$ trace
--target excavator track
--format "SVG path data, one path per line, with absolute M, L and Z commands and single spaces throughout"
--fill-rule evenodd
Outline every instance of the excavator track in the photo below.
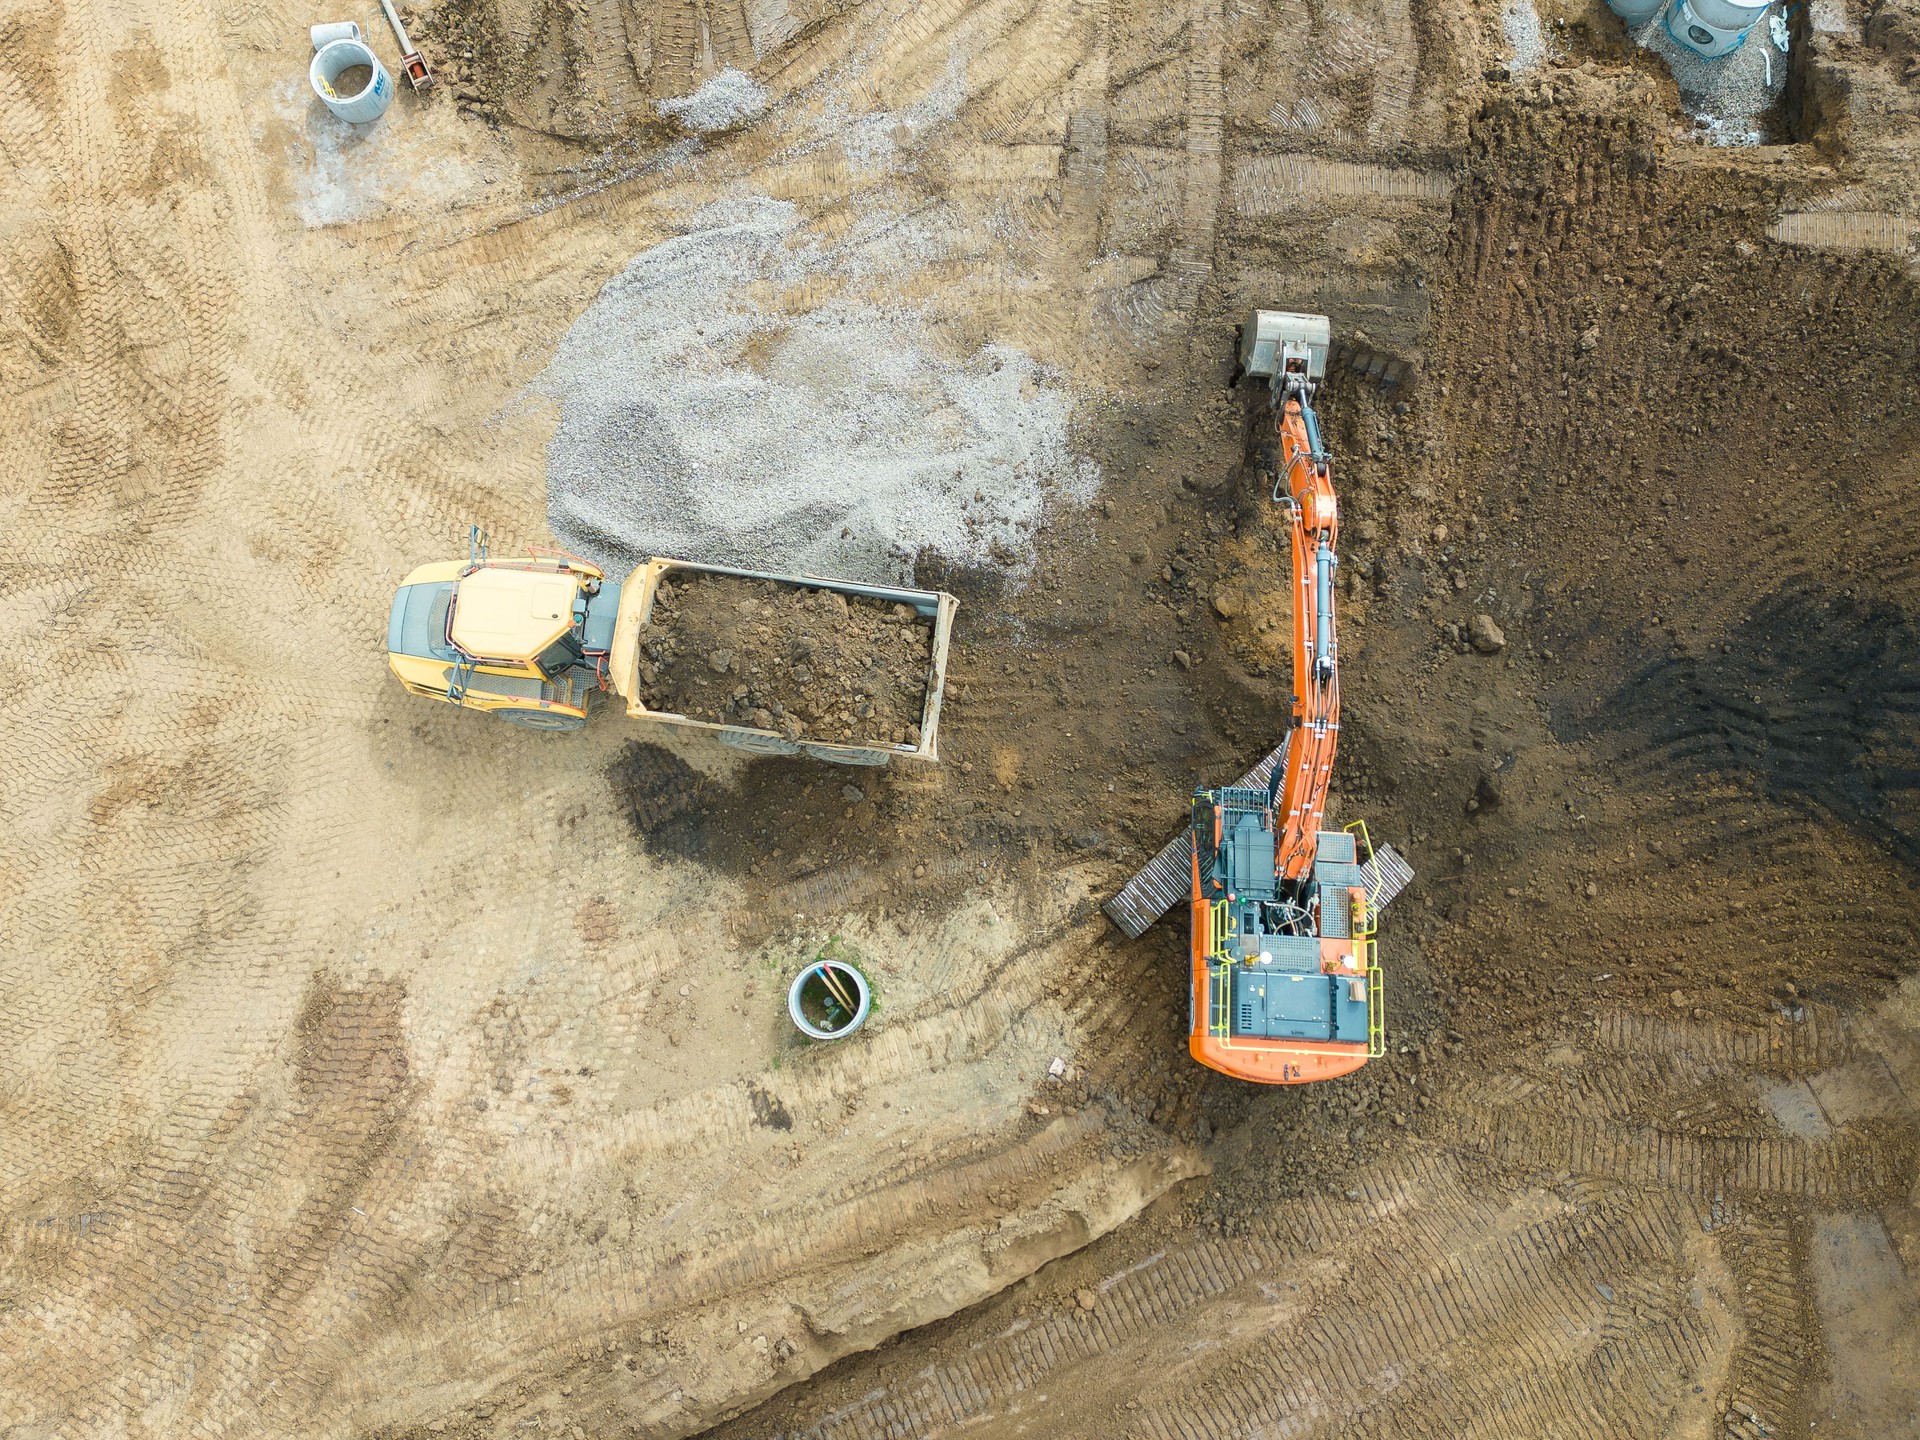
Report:
M 1138 938 L 1168 910 L 1189 898 L 1191 887 L 1191 830 L 1183 827 L 1102 909 L 1129 938 Z M 1385 909 L 1412 881 L 1415 875 L 1409 863 L 1391 845 L 1380 845 L 1358 869 L 1375 913 Z M 1236 786 L 1246 788 L 1267 786 L 1275 770 L 1284 764 L 1288 745 L 1286 739 L 1236 782 Z
M 1102 907 L 1107 915 L 1129 938 L 1138 938 L 1175 904 L 1187 901 L 1191 894 L 1191 828 L 1183 826 L 1131 880 L 1128 884 Z M 1290 735 L 1234 783 L 1239 788 L 1267 787 L 1276 769 L 1284 765 Z
M 1382 910 L 1412 882 L 1414 873 L 1409 863 L 1391 845 L 1383 844 L 1375 849 L 1371 857 L 1358 868 L 1373 908 L 1376 913 Z

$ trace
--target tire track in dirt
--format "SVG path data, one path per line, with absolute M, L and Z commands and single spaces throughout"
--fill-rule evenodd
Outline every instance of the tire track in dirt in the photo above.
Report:
M 1594 1045 L 1627 1059 L 1648 1056 L 1694 1067 L 1786 1076 L 1803 1075 L 1844 1063 L 1853 1052 L 1844 1017 L 1834 1006 L 1814 1004 L 1803 1007 L 1802 1019 L 1787 1025 L 1777 1010 L 1765 1018 L 1773 1023 L 1694 1022 L 1617 1010 L 1603 1011 L 1594 1022 Z
M 699 13 L 694 0 L 661 0 L 653 18 L 651 90 L 658 100 L 689 93 L 697 87 L 696 53 L 699 37 Z
M 1214 265 L 1214 238 L 1221 191 L 1226 100 L 1222 76 L 1223 22 L 1219 0 L 1194 0 L 1189 14 L 1185 84 L 1184 135 L 1185 163 L 1182 169 L 1182 193 L 1179 237 L 1167 262 L 1170 282 L 1170 302 L 1174 311 L 1192 313 Z
M 1352 200 L 1409 201 L 1418 204 L 1433 204 L 1450 200 L 1452 185 L 1445 175 L 1426 170 L 1314 158 L 1309 156 L 1252 154 L 1241 158 L 1233 167 L 1231 191 L 1235 210 L 1245 217 L 1263 217 L 1296 210 L 1319 210 L 1328 203 Z
M 111 215 L 146 163 L 113 150 L 153 138 L 90 92 L 65 97 L 63 115 L 92 128 L 49 141 L 49 174 L 95 143 L 100 192 L 74 246 L 79 340 L 42 358 L 68 366 L 74 407 L 94 431 L 30 437 L 58 465 L 33 523 L 60 540 L 47 579 L 77 552 L 126 578 L 44 600 L 71 613 L 68 654 L 114 637 L 83 704 L 63 665 L 40 670 L 72 749 L 57 765 L 8 747 L 10 817 L 36 836 L 34 807 L 67 799 L 99 818 L 44 823 L 76 876 L 0 897 L 35 914 L 53 964 L 6 962 L 6 1020 L 23 1124 L 8 1125 L 6 1234 L 19 1237 L 5 1354 L 69 1357 L 61 1367 L 0 1367 L 3 1421 L 110 1430 L 138 1412 L 204 1432 L 347 1425 L 355 1404 L 400 1423 L 490 1392 L 502 1372 L 552 1374 L 624 1323 L 626 1345 L 668 1325 L 715 1356 L 695 1403 L 717 1408 L 980 1295 L 1118 1222 L 1192 1163 L 1131 1117 L 1083 1111 L 1003 1145 L 939 1106 L 878 1164 L 858 1146 L 816 1169 L 756 1117 L 751 1088 L 717 1076 L 649 1112 L 589 1072 L 658 1081 L 669 1044 L 657 1021 L 708 911 L 634 858 L 618 819 L 581 820 L 601 767 L 587 746 L 536 749 L 443 712 L 404 710 L 379 673 L 378 620 L 395 570 L 443 547 L 471 515 L 537 531 L 540 497 L 487 470 L 494 438 L 476 426 L 427 451 L 386 390 L 416 317 L 443 327 L 498 285 L 545 277 L 529 328 L 554 325 L 619 239 L 600 235 L 555 261 L 556 224 L 493 240 L 492 273 L 444 278 L 418 263 L 404 310 L 375 307 L 344 341 L 317 277 L 340 280 L 339 235 L 295 231 L 267 203 L 237 99 L 218 84 L 195 90 L 187 128 L 214 138 L 182 227 L 120 234 Z M 1071 1031 L 1036 960 L 1003 977 L 993 1003 L 964 1019 L 982 984 L 963 945 L 941 959 L 964 979 L 942 1003 L 898 1002 L 865 1055 L 895 1091 L 942 1075 L 984 1116 L 1019 1110 L 1025 1049 L 1054 1054 Z M 645 958 L 626 972 L 656 1003 L 598 1006 L 547 973 L 574 950 L 579 886 L 617 894 Z M 896 1284 L 897 1253 L 915 1253 L 930 1284 L 875 1321 L 794 1310 L 807 1293 Z M 119 343 L 151 291 L 170 296 L 151 328 L 181 332 L 204 402 Z M 121 6 L 84 17 L 97 36 L 165 29 L 162 62 L 218 50 L 217 37 Z M 733 1355 L 733 1315 L 711 1322 L 694 1303 L 718 1290 L 749 1298 L 787 1348 Z M 779 1087 L 802 1126 L 873 1095 L 856 1062 L 842 1078 Z M 607 1401 L 640 1418 L 688 1383 L 637 1378 L 644 1360 L 605 1379 Z M 152 482 L 127 417 L 184 427 Z M 46 127 L 18 85 L 0 94 L 12 134 Z M 218 390 L 237 374 L 255 420 L 237 421 Z M 763 1178 L 740 1176 L 731 1149 L 780 1159 Z M 445 813 L 450 797 L 486 797 L 486 824 Z M 237 337 L 222 316 L 241 294 L 259 332 Z M 683 1181 L 678 1242 L 656 1189 Z M 41 290 L 63 284 L 58 266 L 15 266 Z M 105 53 L 79 56 L 76 77 L 116 73 Z M 330 995 L 301 1029 L 301 986 Z M 402 232 L 377 223 L 363 233 L 375 255 Z M 705 1026 L 736 1024 L 721 992 Z M 559 1318 L 537 1337 L 522 1326 L 536 1312 Z M 262 273 L 309 278 L 297 295 Z M 180 589 L 204 606 L 182 626 Z M 556 1176 L 594 1174 L 571 1194 Z M 567 1126 L 572 1104 L 601 1119 Z
M 1097 31 L 1090 53 L 1076 72 L 1068 100 L 1064 173 L 1061 180 L 1061 230 L 1064 236 L 1086 246 L 1091 257 L 1103 254 L 1101 218 L 1106 202 L 1110 130 L 1109 103 L 1109 67 L 1112 43 L 1110 16 L 1104 3 L 1097 9 Z
M 1288 1433 L 1657 1436 L 1712 1410 L 1731 1435 L 1794 1433 L 1813 1374 L 1800 1339 L 1811 1326 L 1796 1215 L 1809 1206 L 1882 1206 L 1904 1197 L 1917 1174 L 1912 1136 L 1891 1144 L 1843 1134 L 1823 1143 L 1760 1134 L 1709 1139 L 1639 1130 L 1631 1118 L 1568 1117 L 1559 1088 L 1503 1073 L 1453 1095 L 1430 1127 L 1460 1140 L 1409 1142 L 1387 1166 L 1356 1171 L 1343 1200 L 1311 1190 L 1267 1212 L 1235 1239 L 1185 1239 L 1091 1281 L 1092 1308 L 1071 1304 L 1031 1319 L 1004 1299 L 974 1325 L 978 1336 L 924 1369 L 895 1352 L 885 1383 L 846 1374 L 830 1392 L 713 1432 L 714 1440 L 774 1432 L 799 1440 L 1017 1433 L 1040 1395 L 1057 1434 L 1171 1437 Z M 1753 1059 L 1779 1074 L 1779 1054 L 1737 1024 L 1673 1025 L 1618 1013 L 1598 1022 L 1595 1037 L 1667 1077 L 1646 1084 L 1655 1097 L 1723 1075 L 1751 1085 Z M 1837 1019 L 1829 1014 L 1825 1041 L 1815 1023 L 1796 1063 L 1812 1071 L 1846 1063 Z M 1687 1399 L 1693 1380 L 1718 1378 L 1701 1399 Z M 1504 1085 L 1507 1103 L 1483 1103 Z
M 1790 1214 L 1739 1208 L 1734 1221 L 1718 1230 L 1721 1250 L 1741 1287 L 1742 1338 L 1735 1349 L 1727 1383 L 1728 1400 L 1724 1422 L 1728 1440 L 1761 1440 L 1765 1437 L 1805 1433 L 1805 1400 L 1816 1369 L 1802 1338 L 1818 1330 L 1806 1284 L 1806 1239 L 1803 1225 Z
M 182 764 L 164 754 L 183 717 L 214 698 L 195 651 L 154 614 L 153 594 L 169 575 L 215 587 L 211 568 L 169 548 L 195 511 L 218 460 L 232 288 L 221 267 L 232 259 L 213 206 L 178 184 L 193 145 L 144 108 L 147 94 L 167 81 L 161 60 L 110 54 L 97 28 L 67 38 L 78 64 L 4 87 L 5 129 L 31 135 L 32 166 L 15 171 L 14 182 L 38 187 L 39 232 L 62 263 L 22 277 L 65 344 L 43 356 L 64 370 L 57 402 L 11 431 L 24 483 L 13 498 L 41 556 L 90 580 L 61 604 L 56 642 L 83 661 L 47 671 L 42 684 L 11 696 L 5 760 L 18 883 L 5 898 L 16 957 L 1 977 L 8 1015 L 22 1018 L 36 1039 L 14 1051 L 9 1087 L 28 1120 L 8 1127 L 6 1206 L 42 1205 L 53 1197 L 30 1157 L 57 1153 L 79 1176 L 110 1174 L 126 1160 L 127 1132 L 152 1126 L 193 1087 L 189 1075 L 134 1101 L 115 1083 L 116 1058 L 166 1011 L 159 988 L 170 949 L 244 933 L 247 907 L 225 883 L 244 871 L 271 819 L 271 797 L 243 755 L 233 770 L 209 764 L 205 748 Z M 139 864 L 115 875 L 100 864 L 104 827 L 131 829 Z M 28 650 L 47 654 L 44 633 L 10 636 Z M 150 222 L 165 212 L 182 231 L 169 237 Z M 25 961 L 66 951 L 68 964 Z M 272 755 L 255 748 L 251 760 L 270 769 Z M 65 1060 L 42 1075 L 33 1060 Z
M 1768 227 L 1768 237 L 1787 244 L 1852 252 L 1875 251 L 1911 256 L 1916 236 L 1920 236 L 1920 220 L 1880 212 L 1814 211 L 1784 213 Z
M 1182 1437 L 1256 1433 L 1275 1425 L 1303 1434 L 1477 1433 L 1488 1415 L 1550 1433 L 1587 1433 L 1585 1419 L 1602 1395 L 1621 1395 L 1724 1350 L 1731 1331 L 1724 1318 L 1694 1313 L 1672 1277 L 1692 1242 L 1686 1210 L 1668 1201 L 1583 1217 L 1558 1204 L 1539 1212 L 1491 1197 L 1438 1157 L 1407 1159 L 1343 1203 L 1306 1198 L 1293 1216 L 1232 1242 L 1202 1242 L 1155 1255 L 1099 1283 L 1094 1308 L 1012 1326 L 947 1362 L 779 1432 L 811 1440 L 857 1440 L 901 1434 L 1012 1433 L 1040 1394 L 1057 1434 L 1095 1435 L 1118 1423 L 1135 1436 Z M 1607 1407 L 1614 1434 L 1659 1434 L 1666 1408 L 1651 1402 L 1642 1413 Z M 1110 1419 L 1097 1396 L 1133 1395 Z

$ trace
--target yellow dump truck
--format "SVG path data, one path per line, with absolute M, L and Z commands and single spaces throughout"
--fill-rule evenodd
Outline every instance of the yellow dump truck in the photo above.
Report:
M 712 732 L 720 742 L 763 754 L 805 754 L 841 764 L 880 765 L 897 756 L 934 761 L 948 647 L 957 603 L 952 594 L 653 558 L 620 582 L 608 580 L 601 568 L 576 556 L 534 546 L 525 557 L 492 559 L 477 537 L 467 560 L 424 565 L 408 574 L 391 603 L 387 641 L 390 668 L 412 694 L 499 716 L 507 722 L 535 729 L 568 730 L 583 727 L 595 702 L 609 692 L 622 698 L 633 719 Z M 908 607 L 932 628 L 924 706 L 910 741 L 797 739 L 782 730 L 707 720 L 650 708 L 642 700 L 642 647 L 660 586 L 669 576 L 694 574 L 763 582 Z

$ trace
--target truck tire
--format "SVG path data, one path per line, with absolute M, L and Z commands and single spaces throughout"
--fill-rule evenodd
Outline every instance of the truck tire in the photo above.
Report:
M 582 729 L 586 723 L 586 717 L 550 711 L 519 709 L 503 709 L 495 712 L 504 722 L 529 729 L 548 731 L 568 731 Z
M 812 758 L 830 763 L 851 766 L 864 766 L 875 767 L 887 765 L 892 757 L 888 753 L 870 751 L 857 753 L 840 752 L 821 746 L 802 745 L 801 750 Z
M 773 737 L 722 731 L 718 738 L 721 744 L 752 754 L 776 756 L 788 756 L 800 753 L 801 747 L 796 743 Z

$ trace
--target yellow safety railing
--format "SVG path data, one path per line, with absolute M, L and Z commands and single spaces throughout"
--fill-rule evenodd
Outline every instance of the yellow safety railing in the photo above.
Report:
M 1350 933 L 1357 940 L 1373 936 L 1377 930 L 1378 917 L 1376 912 L 1372 910 L 1365 887 L 1352 887 L 1353 895 L 1350 907 Z
M 1383 973 L 1378 962 L 1377 943 L 1373 938 L 1377 930 L 1378 914 L 1371 906 L 1369 893 L 1361 886 L 1362 898 L 1353 905 L 1352 929 L 1355 945 L 1355 960 L 1365 969 L 1368 1001 L 1368 1056 L 1377 1059 L 1385 1054 L 1385 1025 Z M 1365 820 L 1355 820 L 1344 827 L 1347 833 L 1356 835 L 1356 862 L 1363 863 L 1373 856 L 1374 851 Z
M 1356 863 L 1362 863 L 1373 855 L 1373 849 L 1365 820 L 1357 819 L 1343 827 L 1346 833 L 1355 835 L 1357 839 Z M 1363 848 L 1364 854 L 1360 853 Z
M 1371 1059 L 1385 1055 L 1385 1026 L 1383 974 L 1377 960 L 1377 951 L 1373 940 L 1362 941 L 1366 967 L 1368 1002 L 1368 1054 Z
M 1210 911 L 1209 979 L 1212 992 L 1208 1026 L 1215 1037 L 1224 1039 L 1230 1034 L 1232 961 L 1227 945 L 1235 930 L 1230 904 L 1225 900 L 1213 902 Z

